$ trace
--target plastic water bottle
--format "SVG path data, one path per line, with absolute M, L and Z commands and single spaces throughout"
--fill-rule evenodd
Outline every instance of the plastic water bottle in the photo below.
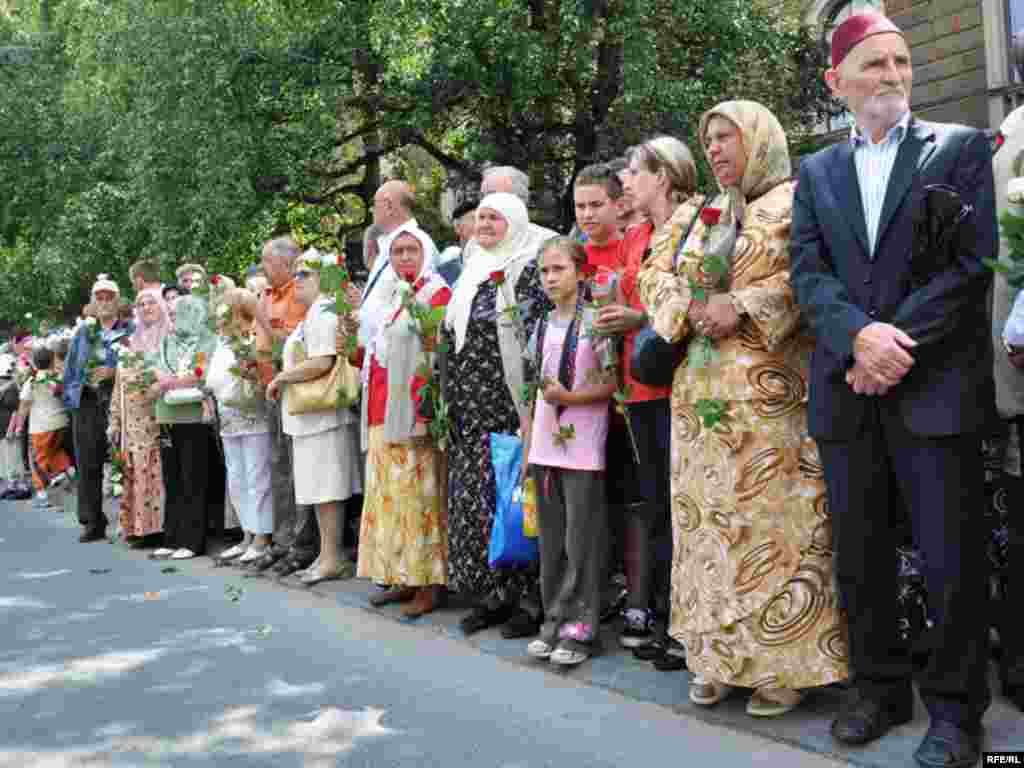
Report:
M 522 487 L 521 501 L 523 513 L 523 535 L 530 538 L 538 537 L 539 533 L 536 487 L 535 480 L 531 477 L 527 477 L 523 482 Z

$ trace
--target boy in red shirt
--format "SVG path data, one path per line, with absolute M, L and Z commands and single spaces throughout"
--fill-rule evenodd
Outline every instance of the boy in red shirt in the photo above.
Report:
M 579 173 L 574 184 L 574 201 L 577 226 L 587 237 L 585 244 L 588 265 L 593 268 L 603 268 L 621 272 L 626 268 L 618 219 L 618 209 L 613 201 L 613 194 L 621 195 L 621 183 L 617 175 L 606 165 L 589 165 Z

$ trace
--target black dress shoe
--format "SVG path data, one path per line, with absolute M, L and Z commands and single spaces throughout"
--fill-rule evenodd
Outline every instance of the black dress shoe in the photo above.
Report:
M 106 532 L 104 528 L 86 528 L 79 537 L 79 542 L 84 543 L 88 543 L 107 539 L 106 538 Z
M 520 609 L 517 613 L 512 616 L 502 624 L 500 633 L 504 639 L 511 639 L 533 637 L 539 633 L 541 624 L 540 620 L 534 617 L 526 610 Z
M 686 656 L 685 647 L 674 639 L 670 638 L 665 642 L 663 655 L 652 660 L 653 667 L 660 671 L 678 671 L 686 669 Z
M 864 745 L 881 737 L 891 728 L 909 722 L 912 718 L 912 706 L 908 705 L 898 710 L 884 705 L 879 701 L 861 697 L 856 703 L 846 708 L 833 722 L 831 728 L 832 736 L 838 741 L 846 745 L 855 746 Z
M 1002 687 L 1003 693 L 1013 704 L 1019 710 L 1024 711 L 1024 685 L 1017 686 L 1004 683 Z
M 644 661 L 653 661 L 662 657 L 666 654 L 668 638 L 664 636 L 656 637 L 656 638 L 646 645 L 633 648 L 632 652 L 635 658 Z
M 478 605 L 465 617 L 460 622 L 460 627 L 465 635 L 470 635 L 487 628 L 503 624 L 511 619 L 519 610 L 518 606 L 502 604 L 494 607 L 490 607 L 483 605 Z
M 937 721 L 932 723 L 921 744 L 914 754 L 916 761 L 927 768 L 967 768 L 976 764 L 980 757 L 980 727 L 975 729 L 974 733 L 970 733 L 956 724 L 945 721 Z

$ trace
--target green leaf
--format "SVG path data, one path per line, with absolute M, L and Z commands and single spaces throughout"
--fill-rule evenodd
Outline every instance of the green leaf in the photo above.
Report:
M 716 399 L 698 399 L 694 405 L 694 409 L 696 413 L 701 420 L 705 428 L 712 429 L 723 420 L 727 409 L 727 405 L 724 401 Z

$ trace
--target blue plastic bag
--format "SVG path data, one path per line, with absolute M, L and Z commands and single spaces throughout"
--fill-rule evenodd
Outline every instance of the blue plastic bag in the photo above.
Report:
M 521 567 L 531 565 L 538 560 L 538 539 L 523 536 L 523 509 L 517 493 L 522 460 L 522 441 L 514 435 L 490 433 L 491 458 L 496 480 L 496 510 L 489 544 L 488 563 L 491 568 Z

